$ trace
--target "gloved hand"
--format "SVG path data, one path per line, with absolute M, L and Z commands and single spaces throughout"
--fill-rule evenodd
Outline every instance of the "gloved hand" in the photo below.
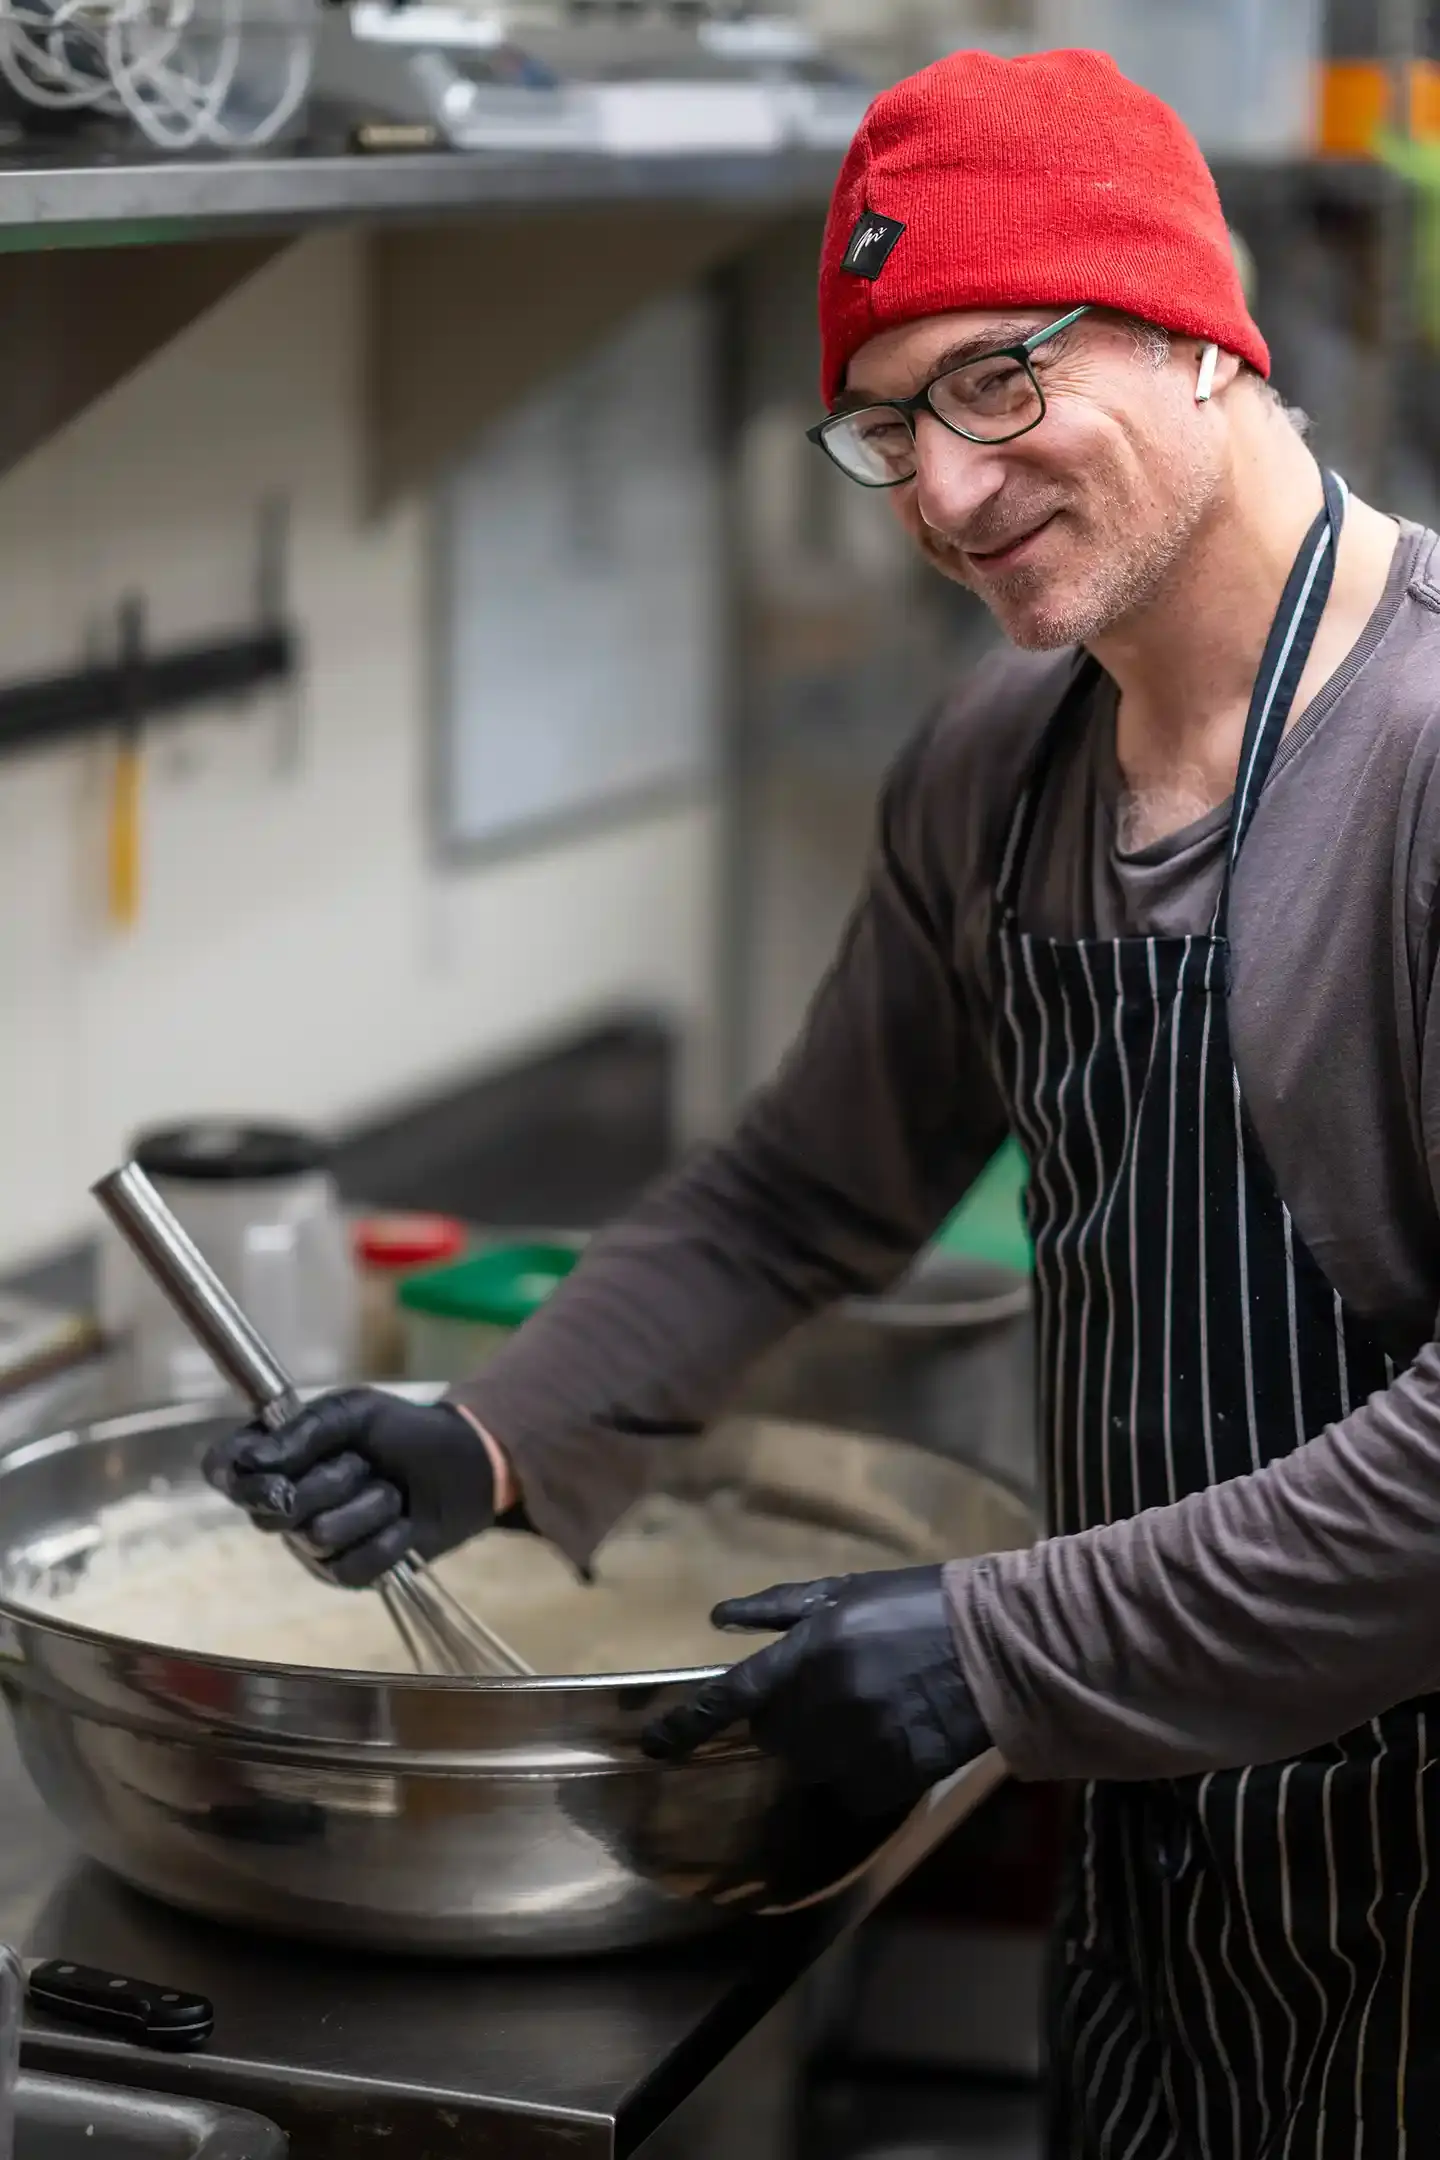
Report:
M 410 1550 L 431 1560 L 493 1524 L 496 1481 L 489 1453 L 470 1421 L 452 1404 L 417 1405 L 373 1388 L 352 1388 L 319 1398 L 277 1433 L 252 1423 L 211 1446 L 204 1459 L 204 1475 L 264 1530 L 296 1534 L 326 1575 L 345 1588 L 363 1588 L 373 1583 Z
M 657 1759 L 682 1757 L 743 1719 L 760 1746 L 788 1763 L 804 1782 L 827 1786 L 858 1815 L 906 1811 L 932 1786 L 992 1745 L 958 1663 L 940 1567 L 926 1566 L 785 1585 L 718 1605 L 711 1618 L 722 1629 L 779 1630 L 784 1637 L 700 1688 L 692 1698 L 654 1720 L 641 1737 L 645 1752 Z

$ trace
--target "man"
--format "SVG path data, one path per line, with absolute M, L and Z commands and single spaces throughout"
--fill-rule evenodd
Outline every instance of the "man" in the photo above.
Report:
M 1031 1156 L 1043 1432 L 1053 1537 L 1030 1553 L 783 1589 L 720 1609 L 724 1621 L 780 1635 L 651 1731 L 655 1753 L 680 1754 L 744 1715 L 760 1740 L 864 1809 L 902 1804 L 993 1740 L 1017 1775 L 1083 1783 L 1052 2023 L 1053 2151 L 1098 2160 L 1397 2160 L 1440 2139 L 1440 1816 L 1431 1743 L 1440 1733 L 1440 1300 L 1440 1003 L 1433 1003 L 1440 871 L 1440 559 L 1435 538 L 1346 497 L 1270 390 L 1209 173 L 1176 118 L 1093 53 L 1003 61 L 961 53 L 878 99 L 839 181 L 820 274 L 827 454 L 888 501 L 927 558 L 987 602 L 1019 651 L 983 668 L 903 756 L 887 787 L 870 881 L 796 1049 L 738 1127 L 602 1240 L 568 1289 L 454 1404 L 417 1410 L 362 1391 L 325 1401 L 281 1436 L 237 1435 L 211 1473 L 260 1519 L 300 1526 L 341 1582 L 367 1582 L 408 1543 L 434 1555 L 505 1514 L 584 1560 L 665 1450 L 702 1423 L 752 1356 L 825 1301 L 893 1279 L 1012 1129 Z

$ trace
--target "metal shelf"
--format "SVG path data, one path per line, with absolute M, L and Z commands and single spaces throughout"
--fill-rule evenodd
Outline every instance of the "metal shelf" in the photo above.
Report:
M 573 154 L 430 153 L 378 156 L 321 149 L 296 155 L 161 162 L 66 155 L 0 160 L 0 253 L 26 248 L 33 233 L 45 244 L 118 245 L 301 228 L 314 225 L 520 209 L 569 208 L 675 203 L 775 211 L 826 203 L 839 161 L 837 152 L 796 149 L 773 155 L 598 156 Z
M 548 152 L 350 153 L 339 112 L 324 111 L 312 145 L 290 154 L 158 160 L 95 147 L 15 151 L 0 157 L 0 253 L 35 244 L 110 245 L 301 229 L 315 224 L 415 219 L 506 210 L 673 203 L 772 211 L 825 206 L 840 162 L 837 150 L 793 148 L 777 153 L 617 156 Z M 1386 175 L 1372 164 L 1307 159 L 1267 165 L 1216 161 L 1220 182 L 1370 203 L 1383 192 Z

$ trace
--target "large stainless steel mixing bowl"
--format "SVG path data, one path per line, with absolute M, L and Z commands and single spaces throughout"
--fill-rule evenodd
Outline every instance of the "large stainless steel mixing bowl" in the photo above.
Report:
M 699 1676 L 671 1672 L 597 1678 L 462 1681 L 349 1675 L 180 1654 L 82 1629 L 25 1601 L 38 1579 L 87 1564 L 106 1507 L 147 1491 L 185 1508 L 211 1507 L 196 1465 L 218 1422 L 215 1412 L 186 1407 L 125 1417 L 25 1444 L 0 1458 L 0 1675 L 28 1770 L 42 1796 L 87 1852 L 134 1885 L 196 1913 L 282 1932 L 387 1949 L 545 1956 L 623 1947 L 690 1934 L 730 1912 L 765 1910 L 827 1885 L 866 1856 L 895 1825 L 857 1825 L 800 1790 L 738 1734 L 689 1765 L 656 1767 L 638 1751 L 643 1723 Z M 677 1491 L 741 1485 L 779 1511 L 884 1535 L 900 1562 L 1028 1544 L 1034 1530 L 1019 1502 L 980 1475 L 910 1447 L 803 1425 L 738 1421 L 675 1453 Z

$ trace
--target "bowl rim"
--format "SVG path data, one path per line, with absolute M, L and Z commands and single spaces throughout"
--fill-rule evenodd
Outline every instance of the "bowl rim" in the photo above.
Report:
M 243 1679 L 291 1682 L 298 1688 L 333 1690 L 354 1704 L 440 1696 L 498 1703 L 515 1698 L 584 1701 L 608 1697 L 615 1708 L 694 1686 L 721 1675 L 732 1662 L 596 1674 L 442 1676 L 399 1671 L 393 1673 L 255 1660 L 152 1642 L 60 1618 L 55 1610 L 27 1603 L 0 1583 L 0 1679 L 18 1687 L 46 1692 L 28 1657 L 6 1654 L 6 1632 L 58 1645 L 78 1645 L 104 1659 L 118 1678 L 129 1679 L 126 1668 L 162 1660 L 169 1669 L 189 1668 Z M 227 1411 L 211 1399 L 137 1408 L 20 1441 L 0 1451 L 0 1499 L 6 1477 L 48 1458 L 106 1446 L 130 1436 L 213 1422 Z M 756 1422 L 835 1434 L 861 1445 L 899 1451 L 975 1478 L 1013 1504 L 1016 1496 L 982 1468 L 949 1460 L 912 1442 L 796 1418 L 764 1416 Z M 445 1391 L 440 1383 L 390 1382 L 386 1390 L 411 1400 L 436 1400 Z M 229 1730 L 258 1734 L 250 1723 Z
M 701 1682 L 728 1669 L 721 1665 L 585 1675 L 427 1675 L 402 1671 L 379 1674 L 365 1669 L 315 1666 L 189 1650 L 62 1619 L 51 1609 L 31 1604 L 7 1591 L 0 1579 L 0 1619 L 51 1639 L 77 1641 L 104 1652 L 116 1651 L 240 1675 L 279 1674 L 304 1682 L 348 1683 L 372 1691 L 502 1695 L 575 1693 L 594 1694 L 630 1684 L 653 1687 L 658 1681 Z M 133 1435 L 211 1422 L 226 1414 L 223 1404 L 203 1399 L 132 1409 L 23 1440 L 0 1452 L 0 1493 L 6 1476 L 48 1459 L 108 1445 Z M 384 1382 L 385 1391 L 413 1400 L 436 1400 L 444 1391 L 442 1383 Z M 325 1392 L 320 1388 L 300 1391 L 307 1397 Z M 0 1642 L 0 1674 L 6 1669 Z

